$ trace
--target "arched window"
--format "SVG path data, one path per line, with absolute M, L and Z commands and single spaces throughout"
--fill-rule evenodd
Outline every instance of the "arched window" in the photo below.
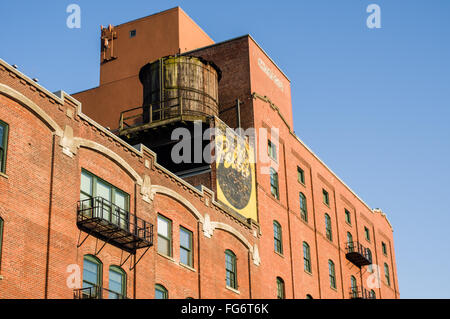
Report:
M 277 298 L 280 299 L 285 299 L 285 288 L 283 279 L 279 277 L 277 277 Z
M 356 278 L 353 276 L 351 276 L 351 294 L 352 298 L 358 298 L 358 291 Z
M 347 242 L 348 252 L 353 252 L 354 250 L 353 238 L 351 233 L 349 232 L 347 232 Z
M 304 266 L 304 270 L 310 273 L 312 272 L 311 261 L 310 250 L 310 246 L 305 242 L 303 242 L 303 248 Z
M 122 299 L 126 298 L 127 278 L 126 272 L 121 268 L 117 266 L 111 266 L 109 269 L 109 299 Z
M 3 219 L 0 216 L 0 270 L 1 268 L 2 252 L 3 233 L 4 223 Z
M 376 294 L 374 290 L 371 290 L 370 293 L 370 298 L 372 299 L 376 299 Z
M 387 285 L 390 286 L 390 280 L 389 267 L 385 262 L 384 265 L 385 277 Z
M 270 168 L 270 178 L 271 194 L 277 199 L 279 199 L 279 188 L 278 177 L 278 173 L 272 168 Z
M 282 240 L 282 229 L 280 224 L 276 221 L 273 222 L 274 234 L 274 248 L 277 253 L 281 254 L 283 253 Z
M 226 285 L 231 288 L 236 289 L 238 289 L 237 277 L 237 273 L 236 256 L 231 250 L 226 250 L 225 253 L 225 257 L 226 277 Z
M 325 220 L 326 232 L 326 236 L 331 242 L 332 240 L 332 232 L 331 219 L 329 215 L 327 214 L 325 214 Z
M 313 299 L 313 297 L 309 294 L 307 294 L 306 297 L 306 299 Z
M 163 286 L 159 284 L 156 284 L 155 287 L 155 299 L 168 299 L 168 290 Z
M 307 222 L 308 220 L 307 207 L 306 198 L 304 194 L 300 192 L 299 197 L 300 206 L 301 218 L 305 221 Z
M 92 298 L 101 298 L 101 292 L 100 288 L 102 287 L 102 265 L 101 261 L 97 258 L 91 255 L 85 255 L 83 263 L 83 295 L 87 298 L 91 299 Z
M 329 269 L 329 273 L 330 287 L 336 289 L 336 284 L 335 269 L 335 265 L 333 261 L 331 260 L 328 261 Z

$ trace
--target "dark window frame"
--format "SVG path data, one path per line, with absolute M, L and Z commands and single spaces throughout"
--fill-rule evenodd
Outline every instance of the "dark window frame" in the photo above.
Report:
M 168 232 L 169 238 L 168 238 L 163 235 L 159 233 L 159 228 L 158 226 L 157 233 L 158 242 L 157 251 L 158 253 L 166 256 L 171 257 L 173 256 L 173 227 L 172 220 L 158 213 L 157 216 L 157 223 L 159 218 L 168 222 Z M 167 240 L 169 249 L 169 254 L 164 253 L 159 250 L 159 241 L 161 237 L 163 240 Z
M 345 220 L 347 224 L 352 225 L 351 218 L 351 214 L 349 210 L 345 209 Z
M 303 252 L 304 266 L 304 270 L 307 272 L 311 274 L 312 272 L 311 258 L 310 247 L 308 243 L 307 242 L 303 242 Z
M 370 229 L 368 227 L 364 226 L 365 239 L 369 242 L 371 241 L 370 236 Z
M 163 298 L 161 299 L 167 299 L 169 298 L 169 294 L 167 288 L 160 284 L 155 284 L 155 300 L 156 298 L 156 291 L 158 291 L 162 293 L 163 294 Z
M 269 138 L 268 140 L 268 156 L 273 160 L 276 162 L 278 161 L 277 154 L 277 147 Z
M 238 289 L 237 266 L 237 259 L 236 254 L 232 251 L 228 249 L 226 250 L 225 251 L 225 257 L 226 285 L 229 289 L 230 288 L 237 290 Z
M 323 193 L 323 201 L 325 205 L 330 206 L 329 194 L 328 191 L 327 191 L 324 189 L 322 189 Z
M 84 283 L 91 286 L 96 287 L 102 287 L 103 283 L 103 264 L 100 259 L 90 254 L 86 254 L 83 258 L 83 274 L 82 278 L 83 288 L 85 288 Z M 97 274 L 96 283 L 88 282 L 90 281 L 85 280 L 84 275 L 85 268 L 84 265 L 84 261 L 87 261 L 86 260 L 97 265 Z
M 390 274 L 389 269 L 389 265 L 388 267 L 387 263 L 384 263 L 384 268 L 386 283 L 389 286 L 391 286 Z
M 285 299 L 285 284 L 284 280 L 280 277 L 277 277 L 277 299 Z
M 332 226 L 331 218 L 326 212 L 325 214 L 325 221 L 326 237 L 328 240 L 333 241 Z
M 182 263 L 184 265 L 191 267 L 193 267 L 193 232 L 182 226 L 180 226 L 180 263 Z M 190 247 L 184 247 L 181 242 L 181 233 L 184 232 L 189 235 L 189 243 Z M 181 261 L 181 252 L 182 250 L 187 251 L 188 255 L 188 263 L 185 263 Z
M 281 224 L 277 221 L 274 221 L 273 223 L 274 235 L 274 251 L 277 253 L 282 255 L 283 253 L 283 243 L 282 228 Z
M 9 130 L 9 126 L 10 125 L 5 122 L 0 120 L 0 124 L 3 128 L 3 135 L 1 140 L 0 141 L 0 172 L 4 174 L 6 173 L 7 152 L 8 148 Z
M 272 196 L 279 200 L 279 182 L 278 173 L 272 168 L 270 168 L 270 184 L 271 192 Z
M 382 242 L 382 251 L 385 256 L 389 255 L 387 253 L 387 246 L 385 242 Z
M 84 205 L 86 204 L 85 199 L 82 198 L 82 194 L 83 195 L 92 200 L 93 198 L 100 197 L 98 194 L 97 187 L 99 183 L 103 184 L 109 188 L 110 196 L 110 200 L 106 199 L 111 203 L 119 207 L 116 200 L 116 196 L 123 195 L 125 199 L 125 207 L 120 207 L 120 210 L 114 214 L 112 212 L 112 207 L 111 207 L 105 203 L 104 208 L 108 207 L 107 211 L 109 210 L 108 216 L 107 216 L 109 220 L 115 223 L 120 223 L 121 227 L 125 228 L 129 228 L 130 208 L 130 194 L 117 187 L 93 173 L 86 169 L 82 168 L 80 175 L 80 199 Z M 86 192 L 82 190 L 82 182 L 83 174 L 89 177 L 91 183 L 90 188 L 90 193 L 86 193 Z M 89 205 L 92 205 L 92 201 L 89 201 Z M 102 217 L 104 217 L 103 212 L 102 213 Z
M 300 212 L 301 212 L 300 215 L 302 219 L 306 222 L 308 222 L 308 218 L 307 205 L 306 197 L 301 191 L 299 194 Z M 303 202 L 303 206 L 302 204 Z
M 111 265 L 109 268 L 109 272 L 113 272 L 117 273 L 121 275 L 121 281 L 122 288 L 121 292 L 118 292 L 111 289 L 110 284 L 110 280 L 111 276 L 109 276 L 108 288 L 110 291 L 109 295 L 111 292 L 118 295 L 120 294 L 122 297 L 126 298 L 127 292 L 127 274 L 125 270 L 119 266 L 115 265 Z M 112 299 L 111 296 L 110 299 Z
M 328 260 L 329 272 L 330 287 L 334 289 L 337 289 L 336 278 L 335 266 L 334 262 L 330 259 Z
M 305 185 L 305 173 L 303 169 L 299 166 L 297 166 L 297 170 L 298 180 L 301 184 Z

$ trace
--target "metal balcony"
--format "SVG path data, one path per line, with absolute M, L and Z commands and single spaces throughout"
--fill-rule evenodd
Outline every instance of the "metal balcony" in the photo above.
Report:
M 78 228 L 104 241 L 122 249 L 130 253 L 135 253 L 137 249 L 149 247 L 153 245 L 153 225 L 150 223 L 124 210 L 101 197 L 97 197 L 84 200 L 78 202 L 77 217 L 77 224 Z
M 372 262 L 371 258 L 368 253 L 367 249 L 364 246 L 357 242 L 349 242 L 347 243 L 346 244 L 346 258 L 351 262 L 360 268 L 363 266 L 372 264 Z
M 350 299 L 376 299 L 376 298 L 375 294 L 368 290 L 364 288 L 355 287 L 351 287 L 350 290 Z
M 88 287 L 74 290 L 74 299 L 128 299 L 127 297 L 123 295 L 102 287 L 94 286 L 90 286 L 92 287 Z

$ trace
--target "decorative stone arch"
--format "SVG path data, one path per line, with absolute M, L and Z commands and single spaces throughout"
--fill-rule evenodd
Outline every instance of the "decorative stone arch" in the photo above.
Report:
M 252 255 L 252 258 L 255 265 L 259 266 L 261 262 L 259 254 L 259 250 L 257 245 L 255 244 L 254 246 L 237 230 L 233 227 L 227 224 L 220 222 L 211 222 L 211 225 L 212 229 L 219 229 L 229 233 L 238 239 L 249 251 Z
M 203 215 L 196 209 L 194 205 L 181 195 L 173 190 L 169 188 L 159 185 L 151 185 L 150 196 L 150 197 L 153 201 L 155 193 L 156 194 L 162 194 L 167 196 L 177 201 L 183 205 L 196 217 L 198 221 L 204 224 L 205 221 Z
M 250 242 L 238 231 L 233 227 L 227 224 L 220 222 L 211 222 L 212 227 L 215 229 L 220 229 L 225 231 L 231 234 L 244 244 L 243 245 L 252 251 L 254 249 L 253 248 Z
M 44 123 L 48 126 L 55 135 L 62 137 L 63 135 L 63 131 L 59 125 L 46 113 L 35 103 L 31 100 L 19 92 L 6 85 L 0 83 L 0 94 L 4 95 L 20 104 L 26 108 L 34 114 Z
M 93 141 L 81 138 L 74 138 L 72 144 L 78 148 L 84 148 L 93 150 L 109 158 L 110 159 L 123 169 L 128 172 L 128 173 L 135 181 L 138 185 L 142 185 L 143 180 L 139 174 L 121 157 L 110 149 L 100 144 Z

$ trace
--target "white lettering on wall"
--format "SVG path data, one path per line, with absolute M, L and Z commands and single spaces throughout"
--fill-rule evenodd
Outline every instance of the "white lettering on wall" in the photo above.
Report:
M 284 87 L 283 83 L 274 73 L 264 62 L 261 58 L 258 58 L 258 64 L 261 69 L 275 84 L 277 86 L 281 89 L 282 92 L 284 92 Z

